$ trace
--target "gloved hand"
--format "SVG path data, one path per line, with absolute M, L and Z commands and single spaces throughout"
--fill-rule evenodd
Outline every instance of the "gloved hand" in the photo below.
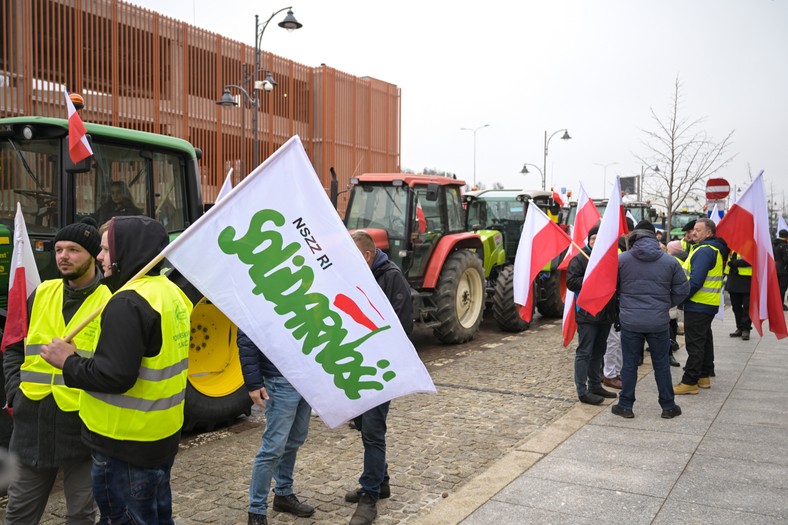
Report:
M 616 320 L 613 325 L 615 332 L 620 332 L 621 330 L 621 326 L 619 321 L 617 320 Z

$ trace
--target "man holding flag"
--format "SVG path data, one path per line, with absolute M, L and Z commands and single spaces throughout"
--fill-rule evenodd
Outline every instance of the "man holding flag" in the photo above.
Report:
M 576 313 L 577 328 L 579 338 L 575 356 L 574 379 L 578 396 L 581 402 L 594 405 L 599 405 L 607 398 L 614 398 L 618 396 L 614 393 L 606 390 L 602 387 L 602 371 L 603 357 L 606 350 L 608 334 L 616 318 L 616 310 L 615 297 L 612 297 L 598 313 L 593 314 L 581 308 L 577 308 Z M 582 252 L 575 256 L 570 263 L 567 272 L 567 289 L 576 293 L 580 293 L 591 253 L 597 237 L 598 227 L 594 227 L 589 230 L 587 245 Z
M 707 218 L 698 218 L 693 229 L 693 238 L 695 245 L 684 264 L 684 268 L 689 278 L 690 284 L 689 296 L 684 304 L 685 343 L 688 356 L 681 382 L 673 388 L 676 395 L 697 394 L 700 388 L 710 388 L 711 384 L 710 376 L 714 373 L 714 358 L 712 322 L 720 307 L 720 295 L 723 290 L 724 268 L 730 251 L 724 239 L 716 237 L 716 226 L 712 220 Z
M 66 523 L 93 525 L 95 512 L 90 473 L 91 466 L 90 451 L 80 440 L 81 422 L 78 412 L 80 391 L 64 384 L 61 371 L 42 359 L 39 349 L 56 337 L 62 337 L 108 300 L 111 292 L 100 281 L 101 276 L 96 267 L 96 258 L 100 251 L 100 235 L 94 224 L 76 223 L 61 229 L 55 236 L 55 259 L 62 278 L 45 281 L 37 287 L 29 302 L 29 327 L 27 339 L 8 345 L 4 361 L 9 406 L 14 408 L 14 428 L 9 449 L 20 462 L 19 477 L 9 486 L 6 524 L 39 523 L 59 470 L 63 470 L 63 482 L 66 499 Z M 81 356 L 92 353 L 99 328 L 98 321 L 94 320 L 73 340 Z

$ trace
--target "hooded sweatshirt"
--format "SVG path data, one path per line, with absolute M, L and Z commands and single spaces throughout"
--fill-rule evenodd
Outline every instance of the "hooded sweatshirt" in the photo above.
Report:
M 74 355 L 68 357 L 64 364 L 63 375 L 68 386 L 101 393 L 121 394 L 129 390 L 136 382 L 143 356 L 149 357 L 157 355 L 162 347 L 161 317 L 144 298 L 132 290 L 116 291 L 134 276 L 168 244 L 168 234 L 159 222 L 144 216 L 115 217 L 108 231 L 108 244 L 112 274 L 103 280 L 114 293 L 101 315 L 101 332 L 94 356 L 89 359 Z M 173 459 L 178 449 L 180 431 L 164 439 L 149 442 L 116 440 L 93 432 L 83 426 L 82 439 L 91 449 L 140 467 L 157 467 Z M 146 274 L 158 276 L 161 265 L 157 265 Z
M 669 309 L 681 303 L 689 293 L 689 285 L 683 269 L 675 258 L 663 252 L 654 233 L 646 230 L 634 230 L 629 238 L 630 249 L 619 256 L 618 292 L 619 302 L 619 317 L 622 329 L 635 332 L 650 333 L 667 330 L 670 319 Z

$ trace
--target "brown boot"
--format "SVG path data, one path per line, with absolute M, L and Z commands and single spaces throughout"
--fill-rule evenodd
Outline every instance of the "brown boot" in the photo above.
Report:
M 368 495 L 362 492 L 357 507 L 348 525 L 370 525 L 377 516 L 376 502 Z

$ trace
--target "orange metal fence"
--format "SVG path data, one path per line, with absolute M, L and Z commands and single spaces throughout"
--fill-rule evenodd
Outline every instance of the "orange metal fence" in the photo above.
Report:
M 259 162 L 263 160 L 294 134 L 299 135 L 326 190 L 329 186 L 331 166 L 337 170 L 340 190 L 345 188 L 351 175 L 367 172 L 398 172 L 400 168 L 400 88 L 389 83 L 366 77 L 357 77 L 326 66 L 312 68 L 269 53 L 261 53 L 262 68 L 271 71 L 278 84 L 274 92 L 259 92 L 260 107 L 224 108 L 216 104 L 227 84 L 241 84 L 247 67 L 254 68 L 254 48 L 119 0 L 0 0 L 0 116 L 34 115 L 66 117 L 62 86 L 85 97 L 86 107 L 80 112 L 87 121 L 142 130 L 184 138 L 202 150 L 203 197 L 212 203 L 229 168 L 247 172 L 253 168 L 253 111 L 258 111 Z M 340 210 L 344 209 L 345 198 L 340 198 Z

